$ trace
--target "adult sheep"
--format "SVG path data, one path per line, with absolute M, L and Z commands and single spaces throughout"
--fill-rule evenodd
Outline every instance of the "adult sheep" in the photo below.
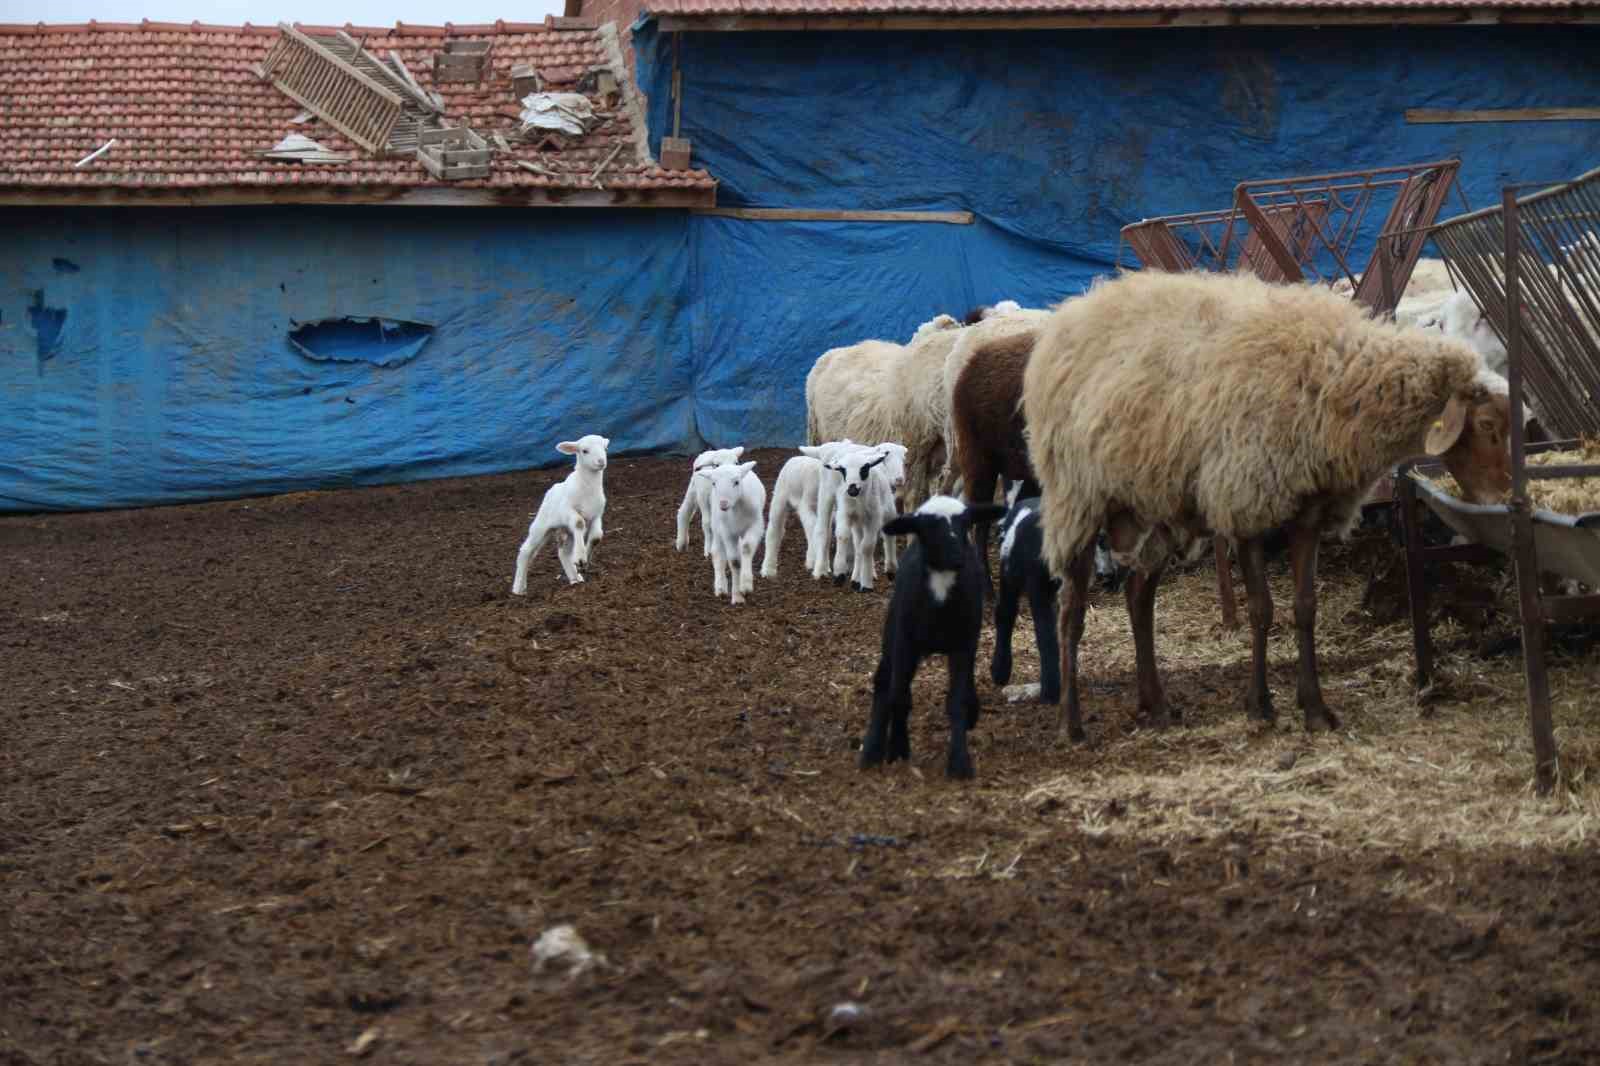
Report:
M 944 435 L 949 460 L 940 481 L 947 489 L 959 475 L 963 498 L 971 505 L 994 502 L 997 477 L 1017 481 L 1031 477 L 1020 407 L 1023 373 L 1037 336 L 1051 315 L 1047 310 L 1019 309 L 1011 314 L 994 317 L 964 330 L 945 363 L 947 419 Z M 974 534 L 987 571 L 988 522 L 976 522 Z
M 1266 639 L 1273 609 L 1266 582 L 1262 538 L 1282 526 L 1287 533 L 1295 582 L 1294 617 L 1299 647 L 1298 697 L 1308 731 L 1338 727 L 1319 690 L 1314 646 L 1315 564 L 1320 534 L 1352 527 L 1364 496 L 1395 462 L 1425 452 L 1442 457 L 1472 500 L 1491 498 L 1510 481 L 1503 437 L 1486 448 L 1481 435 L 1503 430 L 1506 407 L 1480 380 L 1481 363 L 1467 347 L 1440 335 L 1371 320 L 1360 306 L 1317 285 L 1271 285 L 1251 276 L 1143 271 L 1107 282 L 1060 307 L 1042 332 L 1024 375 L 1024 403 L 1032 465 L 1043 490 L 1044 549 L 1053 572 L 1064 577 L 1060 608 L 1061 658 L 1069 736 L 1083 738 L 1076 682 L 1088 570 L 1096 533 L 1104 527 L 1114 556 L 1134 569 L 1125 589 L 1136 650 L 1139 710 L 1161 726 L 1172 718 L 1155 666 L 1153 621 L 1156 584 L 1169 558 L 1199 549 L 1210 534 L 1235 540 L 1248 592 L 1254 663 L 1245 705 L 1253 717 L 1271 720 L 1274 710 L 1266 682 Z

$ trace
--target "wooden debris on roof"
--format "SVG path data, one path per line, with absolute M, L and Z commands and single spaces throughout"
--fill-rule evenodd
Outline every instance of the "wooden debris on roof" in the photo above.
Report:
M 403 94 L 382 84 L 335 53 L 327 46 L 284 23 L 279 23 L 280 37 L 256 73 L 360 146 L 376 154 L 385 151 L 390 133 L 403 112 Z
M 433 176 L 442 180 L 455 180 L 484 177 L 489 175 L 491 151 L 486 141 L 474 131 L 465 126 L 450 128 L 423 130 L 419 135 L 417 158 Z
M 489 58 L 493 42 L 451 39 L 444 42 L 442 49 L 434 54 L 434 79 L 436 83 L 466 81 L 481 82 L 489 67 Z

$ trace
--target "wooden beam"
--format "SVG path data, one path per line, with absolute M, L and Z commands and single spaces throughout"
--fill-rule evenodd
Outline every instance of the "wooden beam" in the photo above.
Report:
M 1362 9 L 1292 8 L 1269 10 L 1220 8 L 1178 12 L 1140 11 L 953 16 L 912 14 L 868 15 L 661 15 L 657 21 L 661 32 L 846 31 L 961 31 L 1067 29 L 1196 28 L 1223 26 L 1349 26 L 1543 24 L 1584 25 L 1600 24 L 1600 10 L 1559 8 L 1531 11 L 1502 8 Z
M 971 225 L 974 221 L 974 213 L 966 211 L 833 210 L 828 209 L 760 208 L 708 207 L 695 209 L 694 214 L 760 221 L 841 221 L 937 223 L 961 225 Z
M 1560 107 L 1547 108 L 1460 110 L 1415 108 L 1404 110 L 1405 122 L 1413 124 L 1550 121 L 1600 121 L 1600 107 Z
M 303 186 L 224 186 L 205 188 L 143 190 L 113 187 L 60 189 L 16 187 L 0 188 L 0 206 L 167 206 L 322 205 L 553 208 L 683 209 L 709 207 L 715 203 L 715 189 L 557 189 L 533 186 L 463 188 L 366 186 L 354 187 L 307 185 Z

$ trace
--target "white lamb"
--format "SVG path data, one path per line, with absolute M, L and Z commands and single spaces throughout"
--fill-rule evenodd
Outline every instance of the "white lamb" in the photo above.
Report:
M 881 448 L 857 446 L 836 452 L 826 465 L 843 477 L 835 489 L 834 510 L 834 533 L 837 541 L 833 563 L 835 582 L 842 582 L 847 559 L 852 556 L 850 575 L 852 587 L 859 591 L 870 591 L 873 587 L 876 545 L 886 521 L 894 516 L 892 491 L 883 467 L 889 454 Z
M 836 503 L 839 491 L 844 488 L 844 478 L 840 471 L 827 465 L 834 455 L 861 448 L 883 454 L 883 476 L 871 479 L 886 521 L 896 513 L 895 493 L 905 482 L 907 449 L 899 443 L 887 442 L 872 446 L 859 445 L 847 439 L 801 448 L 803 454 L 821 461 L 814 523 L 816 554 L 808 552 L 808 566 L 814 578 L 822 578 L 828 571 L 829 548 L 835 529 Z M 853 566 L 853 547 L 849 538 L 843 538 L 834 552 L 832 571 L 836 581 L 843 582 L 847 567 Z M 893 573 L 897 560 L 897 543 L 895 538 L 884 536 L 886 572 Z
M 707 450 L 699 454 L 692 463 L 692 471 L 684 497 L 677 514 L 675 548 L 681 552 L 687 545 L 689 524 L 694 513 L 697 509 L 702 524 L 703 542 L 703 555 L 710 557 L 712 543 L 710 513 L 709 482 L 696 476 L 702 470 L 738 462 L 744 450 L 743 445 L 731 448 Z
M 577 566 L 588 562 L 594 546 L 603 536 L 602 520 L 606 502 L 603 486 L 603 473 L 607 463 L 608 438 L 591 434 L 574 441 L 559 442 L 556 447 L 559 452 L 575 456 L 575 468 L 565 479 L 547 489 L 518 553 L 512 589 L 513 595 L 525 595 L 530 561 L 550 533 L 557 535 L 560 564 L 569 583 L 582 583 L 584 579 Z
M 696 478 L 708 480 L 710 487 L 714 593 L 719 596 L 730 592 L 730 602 L 736 605 L 744 602 L 744 594 L 753 591 L 754 556 L 761 543 L 766 493 L 760 479 L 752 473 L 756 463 L 752 461 L 740 464 L 719 466 L 697 472 Z M 738 571 L 730 577 L 730 566 Z
M 791 510 L 798 514 L 807 545 L 805 566 L 808 571 L 815 568 L 817 559 L 826 551 L 827 537 L 818 522 L 820 485 L 826 472 L 818 453 L 831 450 L 831 446 L 801 446 L 802 454 L 786 460 L 774 485 L 766 528 L 766 535 L 761 577 L 772 578 L 777 576 L 779 554 L 786 530 L 788 514 Z

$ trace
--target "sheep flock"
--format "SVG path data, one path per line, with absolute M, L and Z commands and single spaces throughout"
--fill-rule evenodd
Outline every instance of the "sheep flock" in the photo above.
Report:
M 1066 734 L 1084 740 L 1078 695 L 1078 658 L 1089 577 L 1121 566 L 1137 661 L 1136 714 L 1155 727 L 1174 721 L 1156 666 L 1155 599 L 1162 572 L 1175 559 L 1195 559 L 1219 536 L 1234 549 L 1246 585 L 1253 655 L 1244 707 L 1257 719 L 1275 716 L 1266 673 L 1266 641 L 1273 608 L 1265 576 L 1266 538 L 1286 536 L 1295 584 L 1293 611 L 1300 661 L 1296 694 L 1307 731 L 1339 727 L 1319 688 L 1315 651 L 1316 557 L 1322 535 L 1348 533 L 1374 485 L 1398 462 L 1424 453 L 1442 459 L 1472 502 L 1496 502 L 1509 484 L 1509 405 L 1503 377 L 1504 350 L 1465 295 L 1452 290 L 1441 263 L 1422 261 L 1392 321 L 1377 321 L 1337 286 L 1271 284 L 1244 274 L 1134 272 L 1103 280 L 1047 309 L 1004 301 L 964 316 L 935 315 L 905 341 L 865 339 L 823 352 L 805 377 L 806 444 L 777 471 L 758 471 L 739 445 L 696 455 L 676 518 L 674 547 L 685 550 L 697 514 L 716 594 L 735 606 L 760 593 L 756 578 L 773 579 L 789 518 L 799 518 L 810 575 L 870 592 L 880 570 L 893 578 L 862 766 L 908 756 L 909 675 L 927 654 L 945 654 L 950 668 L 950 777 L 973 776 L 963 737 L 979 720 L 972 659 L 991 588 L 985 530 L 1002 515 L 1004 582 L 995 620 L 1004 632 L 991 673 L 1010 676 L 1009 638 L 1022 594 L 1028 597 L 1046 664 L 1038 698 L 1061 703 Z M 557 537 L 564 577 L 578 583 L 602 533 L 607 438 L 592 434 L 557 446 L 576 460 L 571 475 L 548 491 L 518 553 L 512 592 L 525 596 L 530 562 L 546 538 Z M 996 505 L 996 486 L 1009 486 L 1012 510 Z

